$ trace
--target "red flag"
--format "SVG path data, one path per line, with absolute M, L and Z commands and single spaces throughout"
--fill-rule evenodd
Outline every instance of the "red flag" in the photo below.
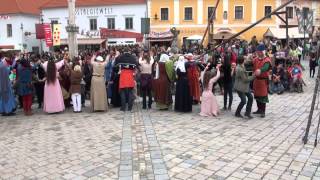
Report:
M 46 43 L 47 47 L 51 47 L 53 44 L 52 39 L 52 35 L 51 28 L 50 24 L 43 24 L 43 28 L 44 30 Z
M 44 24 L 38 24 L 34 25 L 36 26 L 36 38 L 39 39 L 45 39 Z

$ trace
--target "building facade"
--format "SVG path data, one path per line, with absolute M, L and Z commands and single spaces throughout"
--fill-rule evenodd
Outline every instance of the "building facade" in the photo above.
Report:
M 296 11 L 297 11 L 298 8 L 300 11 L 304 11 L 305 10 L 309 12 L 309 11 L 313 11 L 313 26 L 318 27 L 320 26 L 320 0 L 297 0 L 295 1 L 284 9 L 282 10 L 288 10 L 288 16 L 289 24 L 295 26 L 299 25 L 298 24 L 298 19 Z M 287 2 L 289 0 L 281 0 L 281 3 Z M 279 21 L 278 23 L 282 25 L 283 25 L 283 23 Z M 284 16 L 282 15 L 282 17 L 286 17 Z
M 217 0 L 160 0 L 162 1 L 154 0 L 148 0 L 148 13 L 151 20 L 151 31 L 159 32 L 168 31 L 170 27 L 175 27 L 180 30 L 179 41 L 180 46 L 188 37 L 195 35 L 203 36 L 211 13 L 215 7 Z M 221 32 L 227 32 L 230 34 L 234 34 L 242 30 L 271 12 L 285 2 L 285 0 L 221 0 L 214 16 L 213 34 L 217 35 Z M 262 39 L 265 32 L 270 28 L 279 28 L 282 23 L 276 16 L 272 16 L 241 35 L 240 38 L 250 40 L 255 35 L 258 39 Z M 310 1 L 307 3 L 301 3 L 301 8 L 306 6 L 312 9 L 318 9 L 320 6 L 318 5 L 319 1 L 318 0 Z M 294 16 L 289 22 L 294 24 Z M 208 41 L 208 35 L 205 41 L 205 45 Z M 217 37 L 217 39 L 226 38 L 227 37 Z M 294 3 L 299 5 L 299 2 Z
M 41 0 L 27 0 L 23 1 L 11 0 L 2 0 L 2 6 L 0 6 L 0 50 L 13 50 L 25 52 L 39 52 L 40 48 L 40 41 L 36 39 L 36 34 L 35 25 L 41 21 L 39 16 L 40 12 L 38 7 L 41 3 Z
M 77 36 L 79 45 L 89 43 L 89 39 L 96 39 L 96 41 L 90 41 L 92 43 L 101 43 L 103 40 L 100 35 L 100 28 L 106 28 L 110 30 L 115 30 L 132 32 L 137 33 L 141 33 L 141 18 L 146 17 L 146 4 L 144 0 L 128 1 L 123 1 L 119 2 L 115 1 L 96 1 L 76 0 L 76 24 L 79 28 L 79 32 Z M 68 14 L 67 1 L 63 0 L 54 0 L 56 1 L 51 1 L 41 7 L 44 21 L 45 23 L 56 24 L 61 24 L 61 34 L 62 44 L 67 43 L 68 34 L 65 27 L 68 25 Z M 106 40 L 111 44 L 125 44 L 136 43 L 136 39 L 128 37 L 124 38 L 118 37 L 111 37 Z

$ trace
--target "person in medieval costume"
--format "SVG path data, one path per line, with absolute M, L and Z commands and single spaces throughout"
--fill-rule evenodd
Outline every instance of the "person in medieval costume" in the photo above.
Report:
M 186 61 L 184 57 L 182 56 L 180 56 L 178 61 L 177 62 L 175 70 L 176 70 L 177 79 L 176 84 L 175 103 L 175 111 L 182 112 L 191 112 L 192 110 L 192 97 L 190 93 L 189 83 L 187 73 Z
M 44 101 L 43 108 L 44 112 L 49 113 L 56 113 L 64 111 L 65 108 L 64 101 L 60 84 L 58 78 L 59 74 L 58 71 L 65 63 L 65 61 L 63 60 L 56 63 L 55 62 L 53 58 L 51 56 L 51 59 L 43 64 L 43 68 L 45 69 L 47 76 L 44 89 Z
M 22 59 L 20 64 L 18 65 L 17 72 L 17 94 L 22 97 L 23 101 L 23 108 L 25 115 L 29 116 L 33 114 L 32 111 L 31 107 L 32 105 L 33 87 L 32 82 L 32 68 L 30 62 L 26 59 Z
M 92 75 L 90 95 L 91 96 L 90 101 L 91 99 L 91 108 L 93 112 L 98 111 L 107 111 L 108 107 L 107 102 L 107 94 L 106 90 L 105 79 L 104 80 L 106 62 L 104 61 L 103 57 L 94 55 L 91 60 L 91 63 L 93 67 L 93 71 Z
M 186 55 L 186 59 L 188 60 L 187 65 L 188 66 L 187 73 L 189 83 L 190 93 L 193 98 L 193 102 L 194 104 L 198 104 L 200 101 L 200 97 L 201 95 L 199 77 L 200 79 L 200 70 L 198 66 L 198 64 L 194 59 L 192 54 L 190 53 Z
M 62 92 L 64 100 L 65 107 L 71 107 L 71 103 L 70 105 L 71 99 L 71 93 L 70 95 L 69 90 L 71 85 L 70 80 L 71 68 L 69 64 L 67 63 L 65 63 L 58 72 L 59 72 L 59 80 L 62 90 Z M 64 60 L 65 62 L 69 62 L 69 58 L 67 54 L 64 55 Z
M 266 57 L 264 52 L 265 50 L 265 45 L 261 44 L 257 46 L 257 56 L 253 61 L 253 68 L 256 78 L 253 83 L 254 96 L 256 100 L 258 109 L 257 111 L 252 114 L 258 114 L 263 118 L 265 117 L 266 105 L 269 102 L 268 97 L 268 83 L 269 71 L 271 68 L 271 61 L 269 57 Z
M 128 111 L 126 110 L 133 112 L 133 106 L 135 95 L 134 97 L 134 92 L 135 84 L 136 84 L 134 76 L 135 76 L 135 71 L 138 66 L 138 62 L 135 56 L 130 53 L 129 48 L 124 48 L 123 51 L 124 53 L 118 57 L 117 62 L 113 65 L 115 66 L 119 66 L 120 73 L 119 82 L 119 89 L 121 100 L 121 106 L 120 110 L 123 111 Z
M 0 63 L 0 113 L 4 116 L 14 115 L 14 111 L 16 110 L 16 104 L 15 99 L 11 85 L 9 78 L 9 71 L 7 67 L 1 62 Z
M 159 61 L 156 66 L 156 74 L 155 79 L 153 84 L 154 92 L 154 98 L 158 109 L 163 110 L 168 110 L 172 104 L 173 100 L 172 99 L 171 87 L 171 83 L 174 79 L 174 74 L 173 63 L 170 59 L 168 55 L 164 54 L 162 54 Z

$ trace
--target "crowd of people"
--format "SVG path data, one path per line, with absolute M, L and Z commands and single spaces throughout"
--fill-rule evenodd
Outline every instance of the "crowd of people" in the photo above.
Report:
M 236 40 L 217 46 L 210 45 L 206 48 L 195 46 L 188 49 L 184 48 L 180 51 L 170 48 L 153 46 L 149 49 L 137 45 L 113 47 L 107 49 L 95 51 L 81 51 L 78 57 L 70 58 L 67 51 L 62 51 L 51 53 L 47 52 L 41 55 L 15 53 L 1 54 L 0 71 L 0 113 L 5 116 L 14 115 L 17 108 L 22 108 L 26 116 L 32 115 L 32 105 L 35 99 L 38 104 L 38 108 L 42 108 L 45 113 L 59 113 L 70 107 L 76 113 L 82 112 L 86 99 L 90 100 L 90 107 L 92 112 L 102 112 L 107 111 L 109 107 L 118 108 L 122 111 L 132 111 L 135 99 L 142 96 L 142 109 L 151 109 L 154 101 L 156 105 L 155 108 L 163 111 L 173 109 L 178 112 L 192 112 L 193 105 L 200 104 L 201 110 L 199 114 L 203 116 L 218 116 L 221 111 L 231 111 L 235 91 L 241 100 L 235 111 L 235 117 L 252 119 L 251 112 L 254 98 L 258 109 L 253 113 L 265 118 L 266 105 L 269 101 L 268 95 L 274 93 L 281 94 L 286 91 L 295 92 L 302 92 L 304 83 L 302 72 L 305 68 L 301 64 L 302 59 L 309 60 L 311 79 L 315 74 L 315 68 L 318 64 L 319 54 L 319 42 L 311 42 L 309 49 L 303 49 L 300 41 L 290 42 L 290 46 L 284 46 L 281 42 L 274 39 L 258 42 L 254 36 L 250 42 Z M 224 96 L 224 103 L 222 109 L 215 98 L 218 93 Z M 246 104 L 244 116 L 240 113 Z

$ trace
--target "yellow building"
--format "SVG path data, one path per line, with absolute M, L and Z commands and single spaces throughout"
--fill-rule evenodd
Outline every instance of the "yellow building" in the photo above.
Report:
M 148 13 L 151 20 L 151 31 L 156 32 L 161 32 L 168 31 L 170 28 L 175 27 L 180 30 L 179 43 L 181 45 L 185 39 L 191 36 L 203 36 L 205 30 L 207 26 L 209 17 L 214 8 L 217 0 L 148 0 Z M 281 0 L 221 0 L 216 11 L 214 23 L 214 30 L 215 38 L 222 38 L 226 32 L 226 36 L 238 32 L 263 17 L 281 4 Z M 250 41 L 253 35 L 256 35 L 258 39 L 261 39 L 269 27 L 277 27 L 276 17 L 272 16 L 271 18 L 264 21 L 239 37 Z M 207 37 L 204 44 L 207 44 L 208 40 L 208 35 Z

